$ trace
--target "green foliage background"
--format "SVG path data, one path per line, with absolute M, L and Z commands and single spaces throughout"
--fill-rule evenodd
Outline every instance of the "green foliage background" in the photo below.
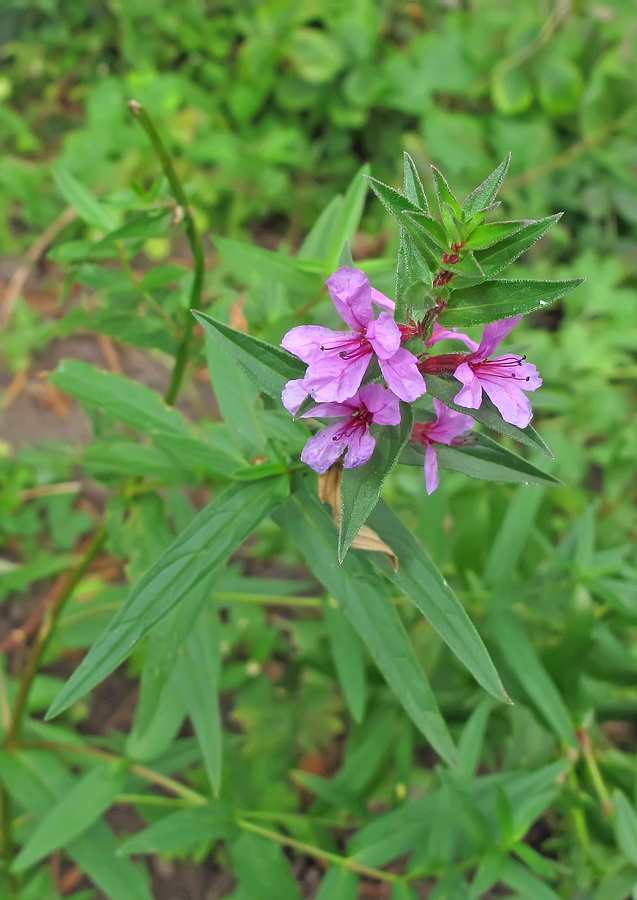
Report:
M 21 298 L 2 345 L 5 367 L 17 373 L 53 338 L 88 328 L 169 356 L 177 350 L 177 324 L 190 288 L 189 271 L 172 261 L 179 245 L 157 163 L 125 104 L 132 97 L 148 108 L 175 158 L 201 229 L 211 232 L 218 262 L 207 274 L 205 294 L 223 319 L 242 290 L 250 330 L 276 343 L 306 301 L 310 319 L 320 307 L 320 286 L 341 251 L 320 241 L 295 264 L 289 259 L 335 193 L 346 190 L 365 161 L 376 178 L 399 184 L 402 150 L 408 150 L 425 176 L 429 162 L 439 166 L 462 197 L 512 150 L 512 171 L 502 190 L 504 219 L 566 212 L 556 229 L 517 264 L 517 273 L 539 278 L 587 277 L 584 285 L 548 313 L 534 316 L 514 337 L 545 377 L 533 420 L 554 453 L 558 489 L 484 484 L 444 471 L 442 489 L 427 499 L 420 471 L 403 468 L 391 475 L 385 496 L 449 578 L 487 644 L 516 706 L 492 704 L 416 612 L 400 610 L 462 756 L 462 778 L 423 757 L 423 741 L 387 690 L 347 620 L 301 565 L 301 553 L 267 520 L 255 541 L 213 587 L 224 614 L 219 658 L 193 639 L 175 689 L 154 725 L 142 708 L 130 737 L 116 731 L 99 744 L 114 757 L 73 775 L 68 763 L 88 760 L 41 749 L 4 753 L 2 779 L 22 814 L 16 836 L 29 842 L 23 898 L 58 897 L 46 868 L 32 868 L 50 850 L 59 822 L 46 811 L 73 795 L 94 811 L 84 836 L 66 835 L 69 855 L 113 900 L 148 897 L 145 879 L 127 858 L 110 870 L 117 841 L 98 816 L 125 791 L 118 758 L 189 783 L 162 832 L 164 810 L 141 800 L 137 806 L 152 831 L 130 839 L 124 850 L 203 858 L 215 840 L 217 858 L 239 878 L 234 900 L 254 900 L 254 884 L 276 884 L 278 898 L 300 896 L 272 834 L 319 849 L 327 869 L 319 900 L 355 898 L 363 868 L 382 869 L 408 852 L 413 884 L 390 882 L 393 900 L 412 899 L 430 878 L 436 898 L 486 898 L 495 883 L 509 898 L 618 900 L 637 895 L 636 636 L 637 294 L 635 290 L 637 203 L 637 27 L 626 2 L 535 3 L 273 2 L 11 1 L 0 12 L 0 242 L 7 253 L 20 253 L 65 210 L 79 182 L 105 201 L 84 209 L 50 253 L 82 287 L 83 299 L 62 318 L 43 318 Z M 113 490 L 107 510 L 108 545 L 134 584 L 192 518 L 195 506 L 183 491 L 242 478 L 273 418 L 231 419 L 243 389 L 219 399 L 226 423 L 191 424 L 127 385 L 128 419 L 117 404 L 118 389 L 71 363 L 54 378 L 91 410 L 94 440 L 81 458 L 82 470 L 110 488 L 125 474 L 128 487 Z M 75 546 L 94 526 L 68 494 L 23 502 L 23 491 L 71 479 L 79 454 L 74 448 L 45 446 L 17 451 L 3 444 L 0 599 L 18 599 L 77 561 Z M 126 587 L 88 575 L 72 598 L 44 661 L 91 644 L 126 597 Z M 368 197 L 354 249 L 379 288 L 392 294 L 391 261 L 398 235 L 379 203 Z M 38 718 L 61 687 L 56 669 L 35 679 L 28 739 L 82 743 L 75 727 L 89 709 L 81 700 L 57 723 L 45 726 Z M 140 253 L 160 264 L 134 281 L 126 270 L 86 258 L 87 249 L 137 209 L 149 215 L 124 243 L 124 260 Z M 232 702 L 232 726 L 221 736 L 206 729 L 207 699 L 196 694 L 200 666 Z M 160 658 L 173 619 L 134 652 L 126 674 L 135 678 Z M 200 800 L 219 784 L 214 742 L 225 744 L 222 801 L 245 812 L 239 826 L 226 807 Z M 304 771 L 308 752 L 331 760 L 327 779 Z M 196 737 L 178 736 L 184 713 L 180 690 L 189 696 Z M 135 481 L 144 474 L 162 488 L 135 493 Z M 149 791 L 134 770 L 125 795 Z M 135 441 L 112 420 L 155 437 Z M 280 254 L 269 256 L 253 244 L 279 245 Z M 295 438 L 282 413 L 275 426 Z M 278 571 L 258 574 L 274 558 Z

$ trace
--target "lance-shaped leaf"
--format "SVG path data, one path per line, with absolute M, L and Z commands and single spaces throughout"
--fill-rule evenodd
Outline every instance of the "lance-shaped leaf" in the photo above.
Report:
M 507 695 L 486 649 L 479 635 L 460 602 L 421 544 L 403 524 L 386 503 L 381 502 L 370 518 L 370 523 L 380 536 L 396 552 L 400 563 L 397 572 L 392 571 L 379 555 L 376 563 L 386 571 L 393 582 L 408 595 L 414 604 L 428 619 L 440 636 L 486 691 L 500 701 L 508 701 Z
M 408 153 L 404 152 L 404 167 L 403 192 L 405 196 L 426 213 L 429 212 L 428 200 L 417 169 L 412 158 Z
M 544 472 L 523 458 L 497 443 L 486 435 L 473 433 L 468 435 L 465 441 L 450 445 L 434 444 L 439 467 L 459 472 L 478 479 L 516 483 L 560 486 L 560 480 Z M 425 449 L 421 444 L 410 444 L 402 452 L 400 462 L 409 465 L 423 465 Z
M 304 363 L 284 350 L 252 336 L 238 331 L 201 312 L 193 311 L 193 315 L 203 327 L 217 348 L 231 357 L 260 389 L 275 399 L 279 399 L 287 381 L 302 378 L 306 368 Z
M 497 432 L 508 436 L 530 447 L 538 450 L 548 457 L 552 457 L 550 450 L 540 436 L 530 424 L 523 429 L 504 421 L 499 412 L 487 397 L 483 397 L 483 401 L 479 409 L 469 409 L 455 403 L 454 398 L 461 388 L 460 382 L 453 378 L 447 378 L 425 374 L 425 380 L 428 392 L 431 396 L 441 400 L 452 409 L 470 415 L 474 419 L 489 428 Z
M 462 205 L 462 210 L 467 218 L 472 216 L 476 213 L 491 205 L 497 194 L 509 168 L 512 153 L 508 153 L 500 165 L 467 197 Z
M 486 277 L 491 278 L 506 267 L 527 250 L 552 228 L 561 217 L 563 213 L 559 213 L 540 220 L 534 221 L 525 225 L 518 230 L 484 250 L 476 251 L 476 257 Z M 485 229 L 490 226 L 480 226 Z
M 513 220 L 511 221 L 487 223 L 479 226 L 474 230 L 468 238 L 465 245 L 467 248 L 475 250 L 483 250 L 516 233 L 526 226 L 536 223 L 531 220 Z
M 447 327 L 486 324 L 540 309 L 561 298 L 582 283 L 583 279 L 554 281 L 506 280 L 491 281 L 454 291 L 448 306 L 440 315 L 439 321 Z
M 117 796 L 123 789 L 126 779 L 126 770 L 118 763 L 105 762 L 98 765 L 75 781 L 73 785 L 39 822 L 13 863 L 12 869 L 17 872 L 23 871 L 61 847 L 65 846 L 88 829 L 114 802 Z
M 378 502 L 386 479 L 395 464 L 411 434 L 413 425 L 413 414 L 409 404 L 400 402 L 401 420 L 398 426 L 379 427 L 376 433 L 376 445 L 373 455 L 365 465 L 350 469 L 344 469 L 341 484 L 341 522 L 339 534 L 338 560 L 342 561 L 356 535 Z
M 431 166 L 433 176 L 440 209 L 442 214 L 444 204 L 448 204 L 456 218 L 460 220 L 464 218 L 460 204 L 451 190 L 446 180 L 440 171 L 436 167 Z
M 431 271 L 425 259 L 418 249 L 406 228 L 401 228 L 396 277 L 396 319 L 403 322 L 408 308 L 415 310 L 423 310 L 433 305 L 433 299 L 431 295 L 432 280 Z
M 105 232 L 111 232 L 117 227 L 117 221 L 112 211 L 101 204 L 93 194 L 66 169 L 59 161 L 52 168 L 52 174 L 56 186 L 64 198 L 76 211 L 83 220 Z
M 420 212 L 406 211 L 404 215 L 407 221 L 413 223 L 412 227 L 409 232 L 415 235 L 419 235 L 422 231 L 426 235 L 427 245 L 440 251 L 445 252 L 449 250 L 450 243 L 443 227 L 438 221 L 425 212 Z M 414 230 L 413 225 L 417 226 Z
M 185 853 L 206 843 L 211 843 L 217 840 L 230 838 L 237 834 L 237 827 L 234 823 L 231 807 L 221 802 L 216 802 L 208 806 L 202 806 L 170 813 L 124 841 L 119 850 L 120 855 L 143 854 L 170 854 Z
M 338 601 L 346 615 L 366 646 L 372 658 L 412 720 L 440 755 L 450 764 L 457 765 L 457 752 L 426 677 L 417 659 L 407 633 L 381 578 L 377 576 L 371 563 L 359 555 L 349 554 L 340 566 L 336 557 L 337 533 L 328 512 L 303 488 L 290 497 L 276 513 L 274 517 L 286 530 L 317 578 Z
M 225 260 L 227 260 L 237 273 L 254 272 L 264 279 L 268 279 L 285 285 L 301 293 L 314 294 L 320 289 L 323 272 L 323 265 L 317 261 L 294 258 L 240 241 L 228 238 L 215 237 L 215 242 Z
M 48 713 L 49 717 L 56 716 L 101 681 L 131 654 L 133 649 L 155 624 L 181 601 L 193 587 L 227 559 L 271 510 L 281 494 L 282 483 L 278 478 L 232 485 L 205 508 L 167 549 L 134 587 L 123 606 L 59 694 Z

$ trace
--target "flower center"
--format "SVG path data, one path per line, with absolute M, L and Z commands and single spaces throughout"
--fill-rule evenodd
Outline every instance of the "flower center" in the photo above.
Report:
M 344 340 L 336 343 L 321 345 L 320 348 L 321 352 L 339 350 L 338 356 L 344 360 L 350 360 L 355 359 L 367 354 L 371 351 L 371 345 L 364 334 L 354 334 L 351 339 Z
M 351 437 L 359 430 L 364 431 L 368 428 L 373 419 L 373 415 L 364 404 L 357 408 L 352 414 L 343 424 L 339 430 L 332 438 L 333 441 L 339 441 Z

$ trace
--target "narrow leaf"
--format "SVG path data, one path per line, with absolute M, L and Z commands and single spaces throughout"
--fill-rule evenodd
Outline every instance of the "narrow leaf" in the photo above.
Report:
M 118 794 L 122 792 L 127 774 L 120 764 L 100 764 L 75 781 L 72 787 L 48 813 L 42 818 L 13 863 L 12 869 L 17 872 L 23 871 L 61 847 L 65 846 L 89 828 L 113 803 Z
M 334 865 L 327 872 L 322 879 L 315 900 L 356 900 L 359 896 L 360 880 L 360 876 L 354 872 L 341 866 Z
M 479 226 L 474 230 L 468 238 L 465 245 L 467 248 L 475 250 L 483 250 L 507 238 L 521 230 L 523 227 L 534 223 L 528 220 L 519 220 L 515 221 L 487 223 Z
M 506 280 L 487 281 L 481 284 L 453 291 L 449 305 L 441 314 L 439 318 L 440 322 L 446 326 L 466 326 L 478 324 L 486 324 L 540 309 L 559 299 L 582 283 L 583 279 L 556 281 Z
M 467 197 L 462 205 L 463 212 L 468 218 L 491 204 L 495 198 L 505 177 L 509 167 L 511 159 L 511 153 L 508 153 L 500 165 Z
M 330 647 L 342 689 L 352 716 L 357 723 L 361 722 L 364 716 L 366 697 L 366 686 L 365 663 L 362 644 L 359 637 L 337 604 L 329 597 L 324 605 L 324 615 Z
M 486 277 L 491 278 L 506 267 L 532 246 L 552 228 L 561 217 L 562 212 L 549 217 L 529 223 L 485 249 L 476 252 L 476 257 Z M 490 228 L 487 224 L 481 228 Z
M 633 865 L 637 865 L 637 812 L 634 806 L 618 788 L 613 793 L 614 819 L 613 823 L 618 845 L 626 857 Z
M 154 822 L 147 828 L 124 841 L 119 850 L 121 855 L 142 854 L 170 854 L 185 853 L 204 844 L 232 836 L 236 828 L 233 823 L 231 809 L 224 803 L 217 802 L 209 806 L 205 806 L 174 812 Z
M 470 410 L 455 403 L 454 398 L 460 390 L 460 383 L 452 378 L 445 378 L 437 376 L 425 375 L 428 392 L 431 396 L 441 400 L 452 409 L 468 414 L 478 422 L 495 431 L 508 436 L 530 447 L 538 450 L 548 457 L 552 456 L 547 446 L 531 425 L 521 429 L 503 420 L 500 414 L 488 398 L 484 398 L 480 408 Z
M 345 244 L 353 238 L 360 223 L 368 188 L 368 184 L 364 176 L 369 175 L 369 164 L 364 164 L 354 176 L 344 196 L 336 226 L 330 236 L 330 244 L 325 260 L 327 266 L 328 274 L 338 268 L 341 252 Z
M 502 446 L 487 436 L 475 433 L 467 437 L 466 444 L 449 445 L 436 445 L 435 449 L 438 457 L 438 463 L 441 468 L 449 469 L 478 479 L 516 483 L 546 485 L 554 486 L 562 484 L 557 478 L 543 471 L 515 453 Z M 424 447 L 421 452 L 424 459 Z
M 442 225 L 435 219 L 425 212 L 411 212 L 409 211 L 405 213 L 406 218 L 415 224 L 418 230 L 424 232 L 427 236 L 432 247 L 437 247 L 444 252 L 449 250 L 449 241 Z
M 377 564 L 386 571 L 393 582 L 408 595 L 414 604 L 428 619 L 440 636 L 486 691 L 500 701 L 509 700 L 482 640 L 458 599 L 422 546 L 384 501 L 376 509 L 370 520 L 371 525 L 392 548 L 399 558 L 400 564 L 397 572 L 391 572 L 388 566 L 383 564 L 380 558 Z
M 74 177 L 59 161 L 52 167 L 51 171 L 57 188 L 64 198 L 77 212 L 84 221 L 106 232 L 111 232 L 116 228 L 117 222 L 111 211 L 104 207 L 89 190 Z
M 287 381 L 302 378 L 306 367 L 302 361 L 283 350 L 254 337 L 235 330 L 204 313 L 193 311 L 193 315 L 203 327 L 217 348 L 231 357 L 261 390 L 275 399 L 279 399 Z
M 417 169 L 411 156 L 406 152 L 404 152 L 404 168 L 403 191 L 404 195 L 414 204 L 426 213 L 430 212 L 425 191 Z
M 304 489 L 298 491 L 286 501 L 274 518 L 284 526 L 316 576 L 339 602 L 345 614 L 359 634 L 376 664 L 412 720 L 442 757 L 451 765 L 457 765 L 457 753 L 426 677 L 418 661 L 401 620 L 381 580 L 375 576 L 371 563 L 357 555 L 350 554 L 340 567 L 336 558 L 336 530 L 327 511 Z
M 370 460 L 363 466 L 351 469 L 344 469 L 341 484 L 341 523 L 339 533 L 338 561 L 342 561 L 352 542 L 379 500 L 387 477 L 397 461 L 402 450 L 411 435 L 413 424 L 413 414 L 409 404 L 401 402 L 401 421 L 399 425 L 380 427 L 376 435 L 376 447 Z
M 196 583 L 207 577 L 217 566 L 221 565 L 274 506 L 282 483 L 278 480 L 271 479 L 233 485 L 221 494 L 200 513 L 133 588 L 123 608 L 116 614 L 109 627 L 92 648 L 66 684 L 49 711 L 48 717 L 56 716 L 107 676 L 127 657 L 149 629 L 180 602 Z
M 442 214 L 444 204 L 448 204 L 454 214 L 459 220 L 463 220 L 463 214 L 459 203 L 450 188 L 446 180 L 440 171 L 435 166 L 431 166 L 433 176 L 440 209 Z
M 321 285 L 321 278 L 319 274 L 308 270 L 309 263 L 303 260 L 297 260 L 277 252 L 264 249 L 245 242 L 216 236 L 215 243 L 219 249 L 224 260 L 230 264 L 237 274 L 254 273 L 262 279 L 268 279 L 288 286 L 302 293 L 314 294 Z

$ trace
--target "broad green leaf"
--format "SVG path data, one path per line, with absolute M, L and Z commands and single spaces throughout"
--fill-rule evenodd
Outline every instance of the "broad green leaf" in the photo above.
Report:
M 181 693 L 184 705 L 192 721 L 207 775 L 215 796 L 220 792 L 223 749 L 223 733 L 219 703 L 219 678 L 221 662 L 219 643 L 219 623 L 216 611 L 207 605 L 201 612 L 195 626 L 191 631 L 184 650 L 177 663 L 177 683 Z
M 404 161 L 404 168 L 403 191 L 404 195 L 414 204 L 426 213 L 430 212 L 425 191 L 417 169 L 411 156 L 405 151 L 403 155 Z
M 73 207 L 84 221 L 106 232 L 111 232 L 116 228 L 117 222 L 112 212 L 101 204 L 87 188 L 82 184 L 58 161 L 51 169 L 52 175 L 57 188 L 69 205 Z
M 435 166 L 431 166 L 435 186 L 440 209 L 442 214 L 444 204 L 448 204 L 456 218 L 462 221 L 463 215 L 461 207 L 451 190 L 446 180 L 440 171 Z
M 618 845 L 625 856 L 633 865 L 637 865 L 637 812 L 634 806 L 619 789 L 615 789 L 612 796 L 614 810 L 613 825 Z
M 468 414 L 478 422 L 495 431 L 511 437 L 515 440 L 541 452 L 548 457 L 552 456 L 547 446 L 531 425 L 523 429 L 505 422 L 497 410 L 488 398 L 484 397 L 481 407 L 475 410 L 460 406 L 454 403 L 454 398 L 459 391 L 461 386 L 459 382 L 452 378 L 447 378 L 425 374 L 428 392 L 431 396 L 441 400 L 452 409 Z
M 231 810 L 226 803 L 216 802 L 208 806 L 203 806 L 171 813 L 155 822 L 145 829 L 124 841 L 119 850 L 121 855 L 140 854 L 179 854 L 188 852 L 204 844 L 231 837 L 236 829 L 233 820 Z
M 490 631 L 502 655 L 513 671 L 517 673 L 521 685 L 528 696 L 559 738 L 566 744 L 573 748 L 578 746 L 570 715 L 558 690 L 539 657 L 528 635 L 522 626 L 508 610 L 499 610 L 489 613 L 487 619 Z
M 511 159 L 511 153 L 508 153 L 504 159 L 500 164 L 465 200 L 462 205 L 462 210 L 467 217 L 471 217 L 476 213 L 491 205 L 495 198 L 507 173 Z
M 398 556 L 399 562 L 398 572 L 394 573 L 380 558 L 378 562 L 396 585 L 408 595 L 414 604 L 428 619 L 440 636 L 486 691 L 500 701 L 509 700 L 482 640 L 461 604 L 440 572 L 421 545 L 388 506 L 383 501 L 376 509 L 370 519 L 370 525 Z
M 476 258 L 486 277 L 491 278 L 501 271 L 537 242 L 542 237 L 561 219 L 562 212 L 543 219 L 524 224 L 519 229 L 484 249 L 476 252 Z M 487 229 L 491 226 L 480 226 Z
M 341 500 L 342 504 L 338 551 L 339 560 L 342 561 L 352 542 L 380 499 L 385 481 L 398 459 L 403 448 L 411 435 L 413 424 L 413 413 L 409 404 L 400 402 L 401 420 L 398 426 L 379 427 L 376 433 L 376 447 L 370 460 L 363 466 L 343 470 L 341 485 Z
M 583 279 L 555 281 L 503 280 L 492 281 L 453 291 L 448 307 L 440 314 L 439 321 L 447 327 L 486 324 L 540 309 L 559 299 L 582 283 Z
M 107 630 L 96 643 L 67 683 L 48 713 L 49 717 L 57 715 L 90 690 L 125 660 L 151 627 L 179 603 L 199 581 L 205 578 L 223 563 L 271 510 L 282 487 L 282 482 L 276 478 L 256 482 L 235 484 L 222 493 L 200 513 L 133 588 L 123 608 L 116 615 Z
M 341 686 L 351 713 L 355 721 L 360 723 L 364 716 L 366 696 L 366 679 L 363 649 L 359 637 L 335 601 L 329 597 L 324 604 L 324 617 L 331 651 Z
M 86 831 L 114 802 L 117 796 L 123 789 L 126 779 L 126 772 L 120 764 L 101 763 L 73 782 L 73 786 L 47 814 L 42 818 L 14 861 L 12 869 L 17 872 L 25 870 L 61 847 L 68 845 L 72 840 Z
M 233 359 L 261 390 L 275 399 L 279 399 L 287 381 L 302 378 L 306 368 L 304 363 L 284 350 L 269 344 L 257 338 L 239 332 L 201 312 L 193 311 L 193 314 L 217 347 Z
M 249 833 L 244 833 L 229 847 L 233 865 L 233 871 L 240 887 L 231 894 L 231 900 L 255 900 L 263 895 L 265 888 L 270 896 L 279 900 L 301 900 L 300 890 L 292 874 L 282 847 L 268 839 Z
M 472 433 L 466 438 L 466 442 L 453 445 L 436 444 L 434 448 L 437 454 L 439 467 L 459 472 L 473 478 L 486 480 L 528 484 L 561 485 L 560 481 L 485 435 Z M 413 444 L 405 448 L 399 462 L 413 465 L 424 465 L 425 447 Z
M 228 262 L 240 278 L 247 273 L 253 273 L 261 278 L 278 282 L 296 290 L 300 293 L 306 293 L 311 296 L 317 293 L 321 286 L 321 276 L 314 269 L 310 261 L 300 260 L 241 241 L 215 236 L 215 243 L 218 247 L 224 260 Z
M 145 871 L 128 860 L 117 857 L 118 842 L 105 822 L 97 821 L 83 834 L 75 838 L 64 848 L 67 854 L 97 887 L 111 900 L 153 900 Z M 42 750 L 23 750 L 0 753 L 0 776 L 18 808 L 37 818 L 42 818 L 73 789 L 74 780 L 54 753 Z
M 450 764 L 457 764 L 457 753 L 426 677 L 417 659 L 401 620 L 380 579 L 375 576 L 371 563 L 360 555 L 349 554 L 340 566 L 336 557 L 337 533 L 330 516 L 317 500 L 304 489 L 296 492 L 276 513 L 275 520 L 284 526 L 315 575 L 336 599 L 360 636 L 379 669 L 413 721 L 440 755 Z
M 357 873 L 338 865 L 332 865 L 323 877 L 320 883 L 319 889 L 314 900 L 355 900 L 359 897 L 360 877 Z

